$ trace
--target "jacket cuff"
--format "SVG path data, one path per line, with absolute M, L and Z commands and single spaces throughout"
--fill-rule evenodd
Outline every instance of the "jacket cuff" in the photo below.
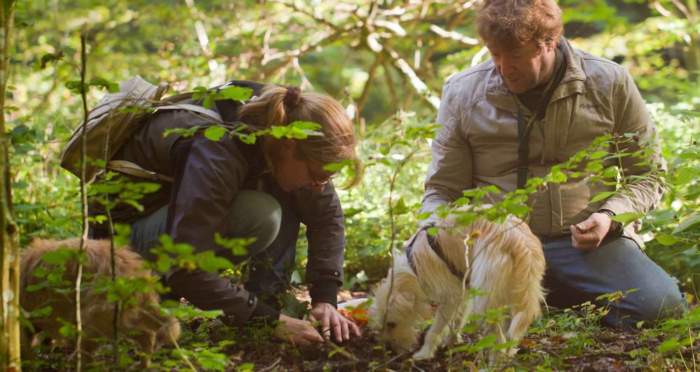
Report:
M 617 221 L 612 220 L 611 225 L 606 236 L 611 236 L 616 237 L 622 235 L 623 227 L 621 223 Z M 602 213 L 607 215 L 611 218 L 615 216 L 617 214 L 613 211 L 608 209 L 602 208 L 595 213 Z
M 617 215 L 629 212 L 634 212 L 635 210 L 631 206 L 630 201 L 624 198 L 620 197 L 613 197 L 604 202 L 599 210 L 607 210 Z
M 250 317 L 250 321 L 257 322 L 263 322 L 269 325 L 272 324 L 279 319 L 280 311 L 265 303 L 261 301 L 258 301 L 256 306 Z
M 337 301 L 338 283 L 333 281 L 320 281 L 311 284 L 310 292 L 310 296 L 312 300 L 312 304 L 319 303 L 319 302 L 328 303 L 337 308 Z

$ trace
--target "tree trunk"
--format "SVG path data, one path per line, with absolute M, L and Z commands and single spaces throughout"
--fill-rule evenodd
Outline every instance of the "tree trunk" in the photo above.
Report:
M 690 31 L 690 42 L 687 51 L 685 52 L 686 66 L 690 72 L 691 79 L 697 83 L 700 83 L 700 32 L 697 28 Z M 697 0 L 687 0 L 687 9 L 688 13 L 687 15 L 690 26 L 697 25 L 697 22 L 700 21 L 700 11 L 698 8 L 698 4 Z
M 9 75 L 9 55 L 11 51 L 11 35 L 13 27 L 14 0 L 3 0 L 0 9 L 0 18 L 2 33 L 0 37 L 0 246 L 2 250 L 0 257 L 0 304 L 0 369 L 7 371 L 20 371 L 20 349 L 19 298 L 19 244 L 17 228 L 13 217 L 10 175 L 9 150 L 10 142 L 6 133 L 5 122 L 5 100 L 7 83 Z

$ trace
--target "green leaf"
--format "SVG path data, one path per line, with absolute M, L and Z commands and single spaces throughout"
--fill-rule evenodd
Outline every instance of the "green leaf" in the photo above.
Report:
M 248 249 L 247 247 L 256 241 L 256 237 L 246 238 L 225 238 L 217 232 L 215 235 L 214 240 L 216 244 L 226 248 L 231 251 L 233 255 L 238 256 L 248 255 Z
M 204 132 L 204 136 L 208 139 L 214 141 L 218 141 L 227 133 L 226 129 L 220 126 L 209 126 Z
M 61 248 L 56 250 L 47 252 L 43 254 L 41 259 L 45 262 L 49 264 L 58 265 L 65 265 L 68 261 L 73 259 L 76 254 L 76 251 L 66 248 Z
M 611 218 L 614 222 L 615 221 L 619 222 L 625 225 L 631 222 L 640 218 L 644 215 L 643 213 L 633 212 L 625 212 L 627 213 L 622 213 L 614 216 Z
M 350 160 L 344 160 L 340 162 L 338 162 L 325 164 L 323 167 L 325 171 L 334 173 L 339 171 L 343 169 L 345 167 L 352 165 L 352 161 Z
M 195 256 L 197 267 L 207 272 L 216 272 L 220 270 L 233 268 L 233 266 L 230 261 L 224 258 L 215 256 L 214 252 L 210 251 L 207 251 L 200 253 Z
M 660 244 L 664 246 L 670 246 L 674 244 L 679 241 L 677 238 L 672 235 L 668 234 L 660 234 L 655 237 L 656 241 Z
M 235 86 L 228 86 L 221 89 L 218 93 L 216 98 L 217 100 L 228 99 L 238 101 L 240 102 L 248 100 L 252 95 L 253 91 L 251 88 Z
M 224 371 L 228 362 L 228 358 L 226 354 L 213 352 L 207 349 L 203 349 L 194 353 L 196 359 L 202 367 L 205 370 Z
M 694 212 L 679 223 L 679 225 L 674 229 L 673 233 L 680 233 L 697 224 L 700 223 L 700 212 Z
M 237 366 L 236 367 L 236 372 L 250 372 L 255 370 L 255 364 L 248 362 L 247 363 L 243 363 Z
M 76 94 L 80 94 L 83 89 L 84 91 L 85 87 L 79 80 L 72 80 L 74 81 L 69 81 L 65 83 L 66 88 L 70 90 L 72 93 Z
M 658 350 L 661 353 L 675 352 L 676 351 L 681 347 L 681 344 L 677 339 L 673 338 L 663 342 L 663 343 L 659 345 Z
M 118 92 L 119 90 L 119 85 L 113 82 L 107 80 L 101 77 L 97 77 L 92 79 L 91 79 L 89 83 L 89 86 L 93 86 L 100 87 L 105 89 L 109 92 L 111 93 Z
M 397 201 L 396 201 L 393 207 L 393 213 L 396 217 L 396 215 L 401 215 L 407 213 L 408 213 L 409 209 L 403 197 L 402 197 Z
M 600 159 L 608 155 L 608 153 L 607 151 L 599 150 L 601 151 L 597 151 L 590 154 L 589 157 L 591 159 Z
M 555 183 L 557 184 L 566 182 L 567 178 L 566 174 L 563 173 L 560 168 L 555 166 L 556 167 L 552 167 L 551 172 L 548 178 L 549 182 Z
M 608 198 L 616 193 L 615 191 L 611 191 L 607 192 L 601 192 L 595 195 L 590 201 L 592 203 L 593 203 L 604 200 Z

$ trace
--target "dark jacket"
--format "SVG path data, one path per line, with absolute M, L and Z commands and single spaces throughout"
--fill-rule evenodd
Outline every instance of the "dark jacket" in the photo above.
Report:
M 213 240 L 215 232 L 221 232 L 231 205 L 239 190 L 259 188 L 267 171 L 259 139 L 253 146 L 226 135 L 220 141 L 212 141 L 199 134 L 186 138 L 175 135 L 163 137 L 164 130 L 210 124 L 210 120 L 189 111 L 165 111 L 156 114 L 119 152 L 114 158 L 132 161 L 144 168 L 174 178 L 172 185 L 165 185 L 161 193 L 169 196 L 150 197 L 155 205 L 145 205 L 147 210 L 163 206 L 167 199 L 168 207 L 167 230 L 174 240 L 192 245 L 197 251 L 220 250 Z M 342 210 L 333 186 L 329 184 L 322 192 L 316 193 L 305 190 L 296 191 L 284 198 L 306 226 L 309 249 L 306 279 L 311 285 L 312 301 L 335 303 L 337 289 L 342 282 L 342 271 L 344 244 L 344 226 Z M 199 271 L 190 272 L 180 270 L 170 275 L 168 283 L 177 295 L 182 295 L 195 305 L 204 309 L 221 309 L 240 325 L 253 316 L 277 318 L 278 312 L 261 303 L 241 286 L 233 286 L 228 279 Z M 225 122 L 236 122 L 239 103 L 228 100 L 218 100 L 212 109 L 218 112 Z M 228 84 L 248 86 L 254 89 L 254 95 L 258 95 L 264 85 L 255 83 L 235 81 Z

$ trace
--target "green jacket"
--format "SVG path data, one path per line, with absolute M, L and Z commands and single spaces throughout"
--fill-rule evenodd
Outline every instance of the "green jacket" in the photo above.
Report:
M 506 192 L 516 189 L 518 157 L 517 111 L 522 110 L 526 123 L 534 116 L 506 87 L 491 60 L 452 76 L 445 84 L 437 121 L 442 127 L 432 144 L 432 162 L 428 171 L 423 202 L 423 211 L 433 211 L 438 205 L 448 203 L 461 196 L 463 190 L 481 186 L 494 185 Z M 588 147 L 595 138 L 605 134 L 636 133 L 630 151 L 648 145 L 654 148 L 652 161 L 640 166 L 638 159 L 624 158 L 621 165 L 626 177 L 645 174 L 655 167 L 663 169 L 664 164 L 655 141 L 655 127 L 646 109 L 645 104 L 629 73 L 617 63 L 573 49 L 567 40 L 561 39 L 561 46 L 567 66 L 564 77 L 555 89 L 543 119 L 535 121 L 529 140 L 529 177 L 544 177 L 553 165 L 564 162 L 577 152 Z M 580 179 L 561 184 L 548 185 L 530 197 L 531 210 L 528 222 L 533 232 L 543 237 L 553 237 L 568 234 L 570 225 L 584 220 L 599 209 L 608 209 L 618 214 L 629 212 L 645 212 L 653 208 L 660 199 L 663 189 L 657 178 L 632 179 L 621 190 Z M 605 201 L 591 202 L 592 197 L 603 191 L 617 191 Z M 631 225 L 625 229 L 625 234 L 642 244 Z

